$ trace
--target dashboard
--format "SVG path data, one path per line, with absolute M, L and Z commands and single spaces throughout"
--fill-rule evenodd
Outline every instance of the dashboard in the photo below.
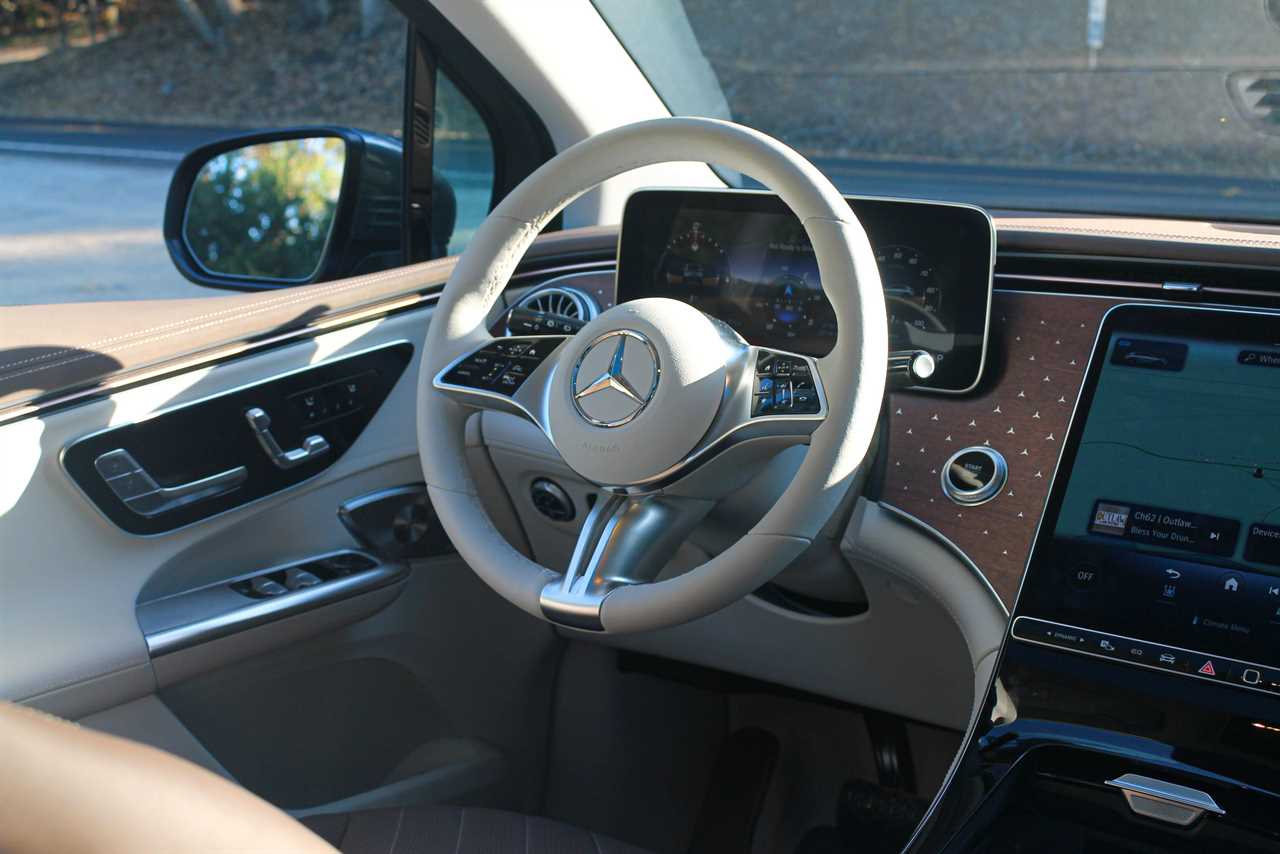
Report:
M 861 685 L 876 685 L 876 701 L 925 686 L 929 698 L 906 702 L 919 714 L 963 694 L 972 686 L 946 686 L 941 660 L 956 649 L 991 650 L 975 667 L 987 690 L 960 754 L 909 851 L 965 854 L 1019 852 L 1280 851 L 1280 533 L 1280 328 L 1275 315 L 1228 308 L 1279 306 L 1271 273 L 1176 261 L 1182 247 L 1142 248 L 1139 260 L 1107 257 L 1115 225 L 1106 222 L 1064 258 L 1065 241 L 1018 243 L 1028 224 L 1013 216 L 1001 220 L 1001 269 L 974 259 L 990 231 L 930 204 L 854 198 L 850 203 L 872 238 L 885 287 L 894 348 L 927 347 L 956 371 L 939 387 L 890 389 L 877 459 L 846 537 L 848 563 L 863 585 L 876 585 L 879 559 L 908 577 L 951 586 L 943 623 L 964 615 L 966 636 L 949 643 L 926 613 L 893 614 L 894 596 L 875 599 L 865 617 L 850 622 L 841 591 L 797 572 L 780 583 L 769 614 L 801 612 L 804 627 L 786 629 L 810 662 L 835 649 L 841 666 L 813 671 L 825 692 L 857 702 Z M 822 356 L 838 333 L 803 232 L 777 199 L 765 193 L 661 190 L 636 193 L 626 209 L 616 271 L 573 272 L 555 284 L 622 301 L 649 296 L 676 297 L 729 322 L 749 343 Z M 734 667 L 742 666 L 740 638 L 764 637 L 750 672 L 796 681 L 796 656 L 774 671 L 777 643 L 768 632 L 725 613 L 718 627 L 734 639 Z M 720 666 L 711 630 L 657 651 Z M 917 641 L 882 643 L 880 632 L 899 616 Z M 916 577 L 923 542 L 944 545 Z M 1001 613 L 967 616 L 988 592 Z M 847 656 L 847 649 L 893 649 L 887 656 Z
M 813 249 L 799 221 L 775 194 L 752 191 L 646 190 L 631 195 L 625 208 L 619 246 L 617 301 L 651 297 L 676 298 L 728 323 L 750 344 L 821 357 L 831 350 L 838 332 L 836 319 L 821 282 Z M 937 367 L 919 386 L 928 390 L 958 392 L 970 390 L 979 380 L 984 359 L 994 257 L 994 231 L 989 216 L 979 208 L 955 204 L 847 197 L 872 242 L 884 288 L 890 327 L 890 350 L 896 352 L 924 351 Z

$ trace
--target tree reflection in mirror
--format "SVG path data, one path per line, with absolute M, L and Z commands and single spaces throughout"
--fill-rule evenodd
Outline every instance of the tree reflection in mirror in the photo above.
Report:
M 332 136 L 278 141 L 253 145 L 216 155 L 202 167 L 192 186 L 183 227 L 184 238 L 196 259 L 209 273 L 281 281 L 306 281 L 318 271 L 323 259 L 340 196 L 346 153 L 344 140 Z

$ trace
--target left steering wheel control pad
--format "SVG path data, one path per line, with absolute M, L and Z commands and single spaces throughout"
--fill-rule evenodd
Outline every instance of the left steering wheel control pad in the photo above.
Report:
M 441 378 L 442 382 L 469 390 L 491 392 L 510 396 L 515 394 L 527 378 L 562 341 L 561 336 L 534 338 L 500 339 L 461 359 L 445 371 Z
M 644 483 L 673 468 L 687 457 L 710 427 L 726 394 L 727 361 L 736 353 L 731 339 L 718 323 L 687 304 L 668 299 L 654 298 L 633 301 L 610 309 L 585 326 L 561 352 L 547 405 L 548 426 L 557 448 L 572 469 L 596 483 L 623 486 Z

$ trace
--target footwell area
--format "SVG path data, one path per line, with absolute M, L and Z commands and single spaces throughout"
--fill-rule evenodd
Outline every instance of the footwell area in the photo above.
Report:
M 915 811 L 932 798 L 959 744 L 960 733 L 905 722 L 905 772 L 886 782 L 883 735 L 873 741 L 862 710 L 743 678 L 583 643 L 569 643 L 558 675 L 542 814 L 660 852 L 700 854 L 730 850 L 758 853 L 873 851 L 880 836 L 890 846 Z M 896 787 L 905 779 L 911 790 Z

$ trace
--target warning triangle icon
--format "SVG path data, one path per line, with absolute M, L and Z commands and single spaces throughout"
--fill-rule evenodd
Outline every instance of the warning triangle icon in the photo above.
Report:
M 1211 676 L 1216 676 L 1216 670 L 1212 661 L 1207 659 L 1206 662 L 1200 667 L 1198 672 L 1201 674 Z

